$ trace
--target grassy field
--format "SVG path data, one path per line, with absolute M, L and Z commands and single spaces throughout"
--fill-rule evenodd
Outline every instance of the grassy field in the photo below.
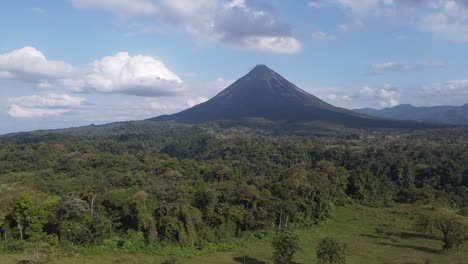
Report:
M 297 230 L 301 240 L 302 250 L 296 254 L 295 261 L 301 264 L 311 264 L 316 263 L 315 248 L 320 239 L 329 236 L 347 243 L 347 263 L 354 264 L 381 263 L 403 263 L 408 264 L 413 263 L 468 264 L 468 247 L 458 255 L 454 252 L 449 253 L 441 251 L 442 243 L 438 238 L 428 238 L 424 235 L 418 233 L 413 230 L 414 223 L 419 214 L 456 214 L 449 210 L 434 210 L 430 208 L 411 205 L 396 205 L 389 208 L 373 208 L 358 206 L 352 206 L 337 208 L 335 218 L 319 225 L 309 230 Z M 233 264 L 238 263 L 259 264 L 272 263 L 271 254 L 271 236 L 249 244 L 234 251 L 214 253 L 190 258 L 180 258 L 180 263 L 195 264 Z M 54 259 L 51 263 L 75 264 L 97 263 L 101 264 L 140 263 L 156 264 L 162 263 L 170 257 L 165 256 L 116 254 L 103 256 L 71 256 Z M 31 259 L 31 256 L 23 255 L 2 255 L 0 259 L 0 263 L 15 264 L 21 259 Z M 467 216 L 463 220 L 468 223 Z

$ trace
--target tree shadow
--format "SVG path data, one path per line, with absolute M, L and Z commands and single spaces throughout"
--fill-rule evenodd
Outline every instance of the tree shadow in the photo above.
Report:
M 238 263 L 244 264 L 269 264 L 269 262 L 262 261 L 251 257 L 245 256 L 236 256 L 238 257 L 234 257 L 233 260 Z M 290 263 L 293 264 L 301 264 L 294 261 Z
M 422 246 L 406 245 L 400 245 L 388 243 L 380 242 L 376 244 L 380 245 L 391 246 L 399 248 L 407 248 L 417 250 L 428 253 L 435 254 L 439 254 L 443 251 L 441 250 L 435 249 Z
M 247 264 L 268 264 L 267 262 L 256 259 L 251 257 L 245 256 L 237 256 L 232 259 L 238 263 Z
M 435 236 L 431 235 L 428 236 L 424 234 L 413 233 L 409 232 L 385 232 L 379 235 L 367 234 L 360 234 L 360 236 L 361 236 L 378 239 L 381 238 L 388 238 L 391 236 L 398 237 L 404 239 L 416 239 L 414 238 L 423 239 L 428 239 L 435 240 L 437 239 Z
M 385 237 L 375 235 L 369 234 L 360 234 L 360 236 L 362 236 L 376 239 L 385 238 Z
M 434 240 L 437 238 L 432 235 L 428 235 L 416 233 L 404 232 L 401 233 L 400 232 L 398 236 L 404 239 L 411 239 L 415 238 L 424 239 L 430 239 Z

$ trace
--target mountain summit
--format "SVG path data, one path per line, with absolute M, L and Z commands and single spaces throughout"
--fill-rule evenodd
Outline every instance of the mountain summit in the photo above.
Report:
M 240 121 L 247 118 L 263 118 L 275 122 L 301 123 L 308 122 L 320 122 L 359 128 L 372 127 L 406 127 L 419 126 L 420 124 L 412 122 L 396 121 L 381 119 L 369 116 L 349 110 L 333 106 L 306 92 L 287 80 L 279 74 L 264 65 L 256 65 L 249 73 L 238 80 L 214 97 L 206 102 L 172 115 L 165 115 L 150 119 L 154 121 L 172 121 L 184 123 L 200 123 L 223 120 Z

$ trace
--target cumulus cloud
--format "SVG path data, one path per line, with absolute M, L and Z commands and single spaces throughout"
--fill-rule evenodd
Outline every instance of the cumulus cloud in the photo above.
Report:
M 108 56 L 81 67 L 73 66 L 65 62 L 48 60 L 43 53 L 32 47 L 27 47 L 0 55 L 0 79 L 12 79 L 34 83 L 40 89 L 53 89 L 54 87 L 65 88 L 74 92 L 85 92 L 118 93 L 142 96 L 170 96 L 181 92 L 183 85 L 182 79 L 166 67 L 163 62 L 150 56 L 139 55 L 131 56 L 125 52 L 120 52 L 113 56 Z
M 73 109 L 81 107 L 85 102 L 84 98 L 70 96 L 65 94 L 57 94 L 51 93 L 49 94 L 45 94 L 16 97 L 12 97 L 7 100 L 9 105 L 8 114 L 13 117 L 24 118 L 29 118 L 60 115 L 69 112 Z
M 454 41 L 468 41 L 468 5 L 466 0 L 429 0 L 425 1 L 419 0 L 363 0 L 359 1 L 351 0 L 313 0 L 308 3 L 309 6 L 314 8 L 337 7 L 342 7 L 349 10 L 354 17 L 359 20 L 363 20 L 368 16 L 373 14 L 377 17 L 390 17 L 394 18 L 401 23 L 408 23 L 419 30 L 428 32 L 439 38 Z
M 171 71 L 160 61 L 148 56 L 139 55 L 132 57 L 127 52 L 122 52 L 113 56 L 109 56 L 91 63 L 86 70 L 84 76 L 77 80 L 78 84 L 83 84 L 83 86 L 74 88 L 81 89 L 90 88 L 102 93 L 120 93 L 147 96 L 160 96 L 173 95 L 179 92 L 183 81 L 176 74 Z
M 76 74 L 77 69 L 73 66 L 65 62 L 61 61 L 48 60 L 43 53 L 33 47 L 26 47 L 3 54 L 0 54 L 0 78 L 19 79 L 30 81 L 65 78 L 66 77 L 70 77 Z
M 65 62 L 49 60 L 43 53 L 33 47 L 28 47 L 0 55 L 0 79 L 14 80 L 31 84 L 40 92 L 34 95 L 8 98 L 6 102 L 7 111 L 10 116 L 16 118 L 30 118 L 52 118 L 57 122 L 61 122 L 62 115 L 67 115 L 67 125 L 84 124 L 78 121 L 83 119 L 98 123 L 149 118 L 163 114 L 169 114 L 202 103 L 235 81 L 221 78 L 212 81 L 196 83 L 189 85 L 185 84 L 179 76 L 172 71 L 161 61 L 151 56 L 139 55 L 132 56 L 125 52 L 102 58 L 82 66 L 74 66 Z M 91 93 L 96 104 L 91 104 L 81 97 Z M 128 94 L 139 96 L 133 97 L 124 97 Z M 67 95 L 71 92 L 81 95 Z M 93 116 L 98 112 L 100 116 Z
M 302 48 L 301 42 L 293 36 L 289 25 L 278 20 L 272 13 L 272 8 L 257 1 L 235 0 L 224 1 L 218 0 L 141 0 L 137 3 L 153 6 L 147 10 L 160 10 L 149 13 L 157 20 L 159 25 L 176 29 L 181 29 L 194 37 L 198 43 L 223 43 L 240 49 L 283 54 L 292 54 L 300 52 Z M 130 3 L 133 5 L 133 1 L 120 0 L 116 1 L 104 0 L 74 0 L 75 6 L 108 10 L 119 15 L 126 12 L 126 5 Z M 148 15 L 128 8 L 128 15 Z
M 385 84 L 380 87 L 372 87 L 368 85 L 363 86 L 359 92 L 355 97 L 360 98 L 365 97 L 369 98 L 373 100 L 377 100 L 379 105 L 382 107 L 392 107 L 399 104 L 398 96 L 399 98 L 399 93 L 398 89 L 389 84 Z

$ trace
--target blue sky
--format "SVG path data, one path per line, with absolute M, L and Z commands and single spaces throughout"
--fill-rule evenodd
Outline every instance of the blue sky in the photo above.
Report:
M 464 0 L 228 0 L 63 0 L 59 1 L 20 0 L 3 2 L 0 13 L 0 133 L 75 126 L 141 119 L 176 112 L 209 99 L 257 64 L 266 64 L 305 90 L 335 105 L 350 108 L 374 107 L 381 108 L 407 103 L 419 106 L 446 105 L 461 105 L 468 102 L 468 1 Z

